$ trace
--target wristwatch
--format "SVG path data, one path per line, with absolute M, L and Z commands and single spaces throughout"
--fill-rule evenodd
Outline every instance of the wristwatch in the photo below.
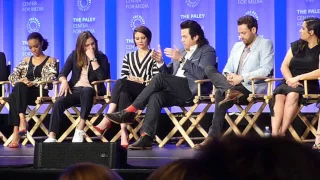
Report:
M 182 57 L 179 62 L 182 63 L 186 62 L 185 61 L 185 57 Z
M 94 58 L 90 60 L 90 62 L 94 62 L 97 61 L 97 58 Z

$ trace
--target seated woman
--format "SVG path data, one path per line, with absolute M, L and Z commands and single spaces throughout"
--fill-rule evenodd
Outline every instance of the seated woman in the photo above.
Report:
M 9 104 L 10 108 L 9 113 L 9 124 L 14 125 L 13 133 L 13 137 L 12 141 L 9 145 L 10 148 L 19 148 L 19 140 L 21 135 L 25 135 L 27 131 L 28 125 L 26 121 L 25 114 L 28 105 L 32 105 L 40 94 L 39 86 L 37 84 L 38 81 L 43 81 L 54 80 L 56 77 L 56 60 L 52 57 L 48 56 L 43 53 L 48 47 L 48 41 L 42 37 L 42 35 L 36 32 L 34 32 L 29 35 L 27 39 L 29 48 L 33 56 L 29 57 L 25 57 L 21 63 L 16 67 L 14 69 L 12 74 L 8 78 L 10 82 L 14 88 L 12 92 L 9 97 Z M 43 95 L 46 96 L 48 95 L 48 89 L 52 89 L 52 85 L 44 85 Z
M 144 89 L 146 81 L 151 80 L 152 77 L 159 72 L 158 68 L 154 59 L 162 59 L 162 54 L 160 53 L 153 52 L 149 47 L 151 41 L 152 35 L 151 31 L 147 27 L 143 26 L 139 26 L 134 30 L 133 34 L 134 42 L 138 49 L 137 51 L 130 52 L 124 57 L 122 69 L 121 74 L 121 79 L 117 80 L 112 90 L 111 95 L 111 102 L 107 113 L 111 113 L 122 110 L 128 107 L 142 91 Z M 111 121 L 105 118 L 94 128 L 102 134 L 111 127 Z M 121 145 L 126 148 L 128 147 L 128 134 L 126 128 L 126 124 L 121 124 Z
M 284 136 L 293 119 L 294 114 L 296 114 L 298 107 L 304 100 L 302 96 L 304 93 L 304 89 L 301 80 L 307 78 L 316 78 L 320 77 L 319 63 L 320 45 L 319 46 L 320 38 L 320 20 L 317 18 L 306 18 L 304 21 L 300 31 L 301 39 L 292 43 L 290 48 L 287 53 L 281 67 L 281 71 L 285 80 L 283 80 L 279 86 L 273 92 L 274 96 L 270 103 L 270 107 L 272 119 L 272 136 Z M 308 87 L 309 93 L 319 93 L 319 87 L 318 80 L 314 80 L 312 81 L 308 81 Z
M 90 82 L 108 79 L 109 69 L 107 56 L 98 50 L 98 46 L 96 38 L 89 31 L 85 31 L 80 33 L 77 39 L 76 48 L 68 57 L 63 68 L 58 77 L 61 84 L 59 93 L 59 97 L 53 106 L 50 120 L 49 133 L 49 137 L 43 142 L 56 142 L 56 135 L 59 131 L 60 122 L 63 117 L 64 110 L 80 104 L 81 109 L 80 116 L 81 120 L 76 129 L 73 137 L 72 142 L 83 142 L 85 122 L 88 118 L 93 104 L 94 97 L 96 93 Z M 99 95 L 105 95 L 106 91 L 104 84 L 100 84 L 98 87 L 98 91 Z M 71 78 L 69 82 L 66 80 L 70 72 L 72 72 Z

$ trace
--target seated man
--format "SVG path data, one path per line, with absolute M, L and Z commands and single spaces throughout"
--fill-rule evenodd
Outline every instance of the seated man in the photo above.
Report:
M 166 56 L 171 58 L 173 62 L 166 66 L 162 59 L 162 53 L 160 47 L 153 54 L 153 58 L 157 63 L 158 68 L 161 73 L 154 76 L 149 85 L 145 87 L 141 93 L 129 107 L 119 112 L 105 115 L 107 118 L 116 123 L 130 123 L 134 122 L 135 113 L 138 109 L 143 110 L 147 104 L 148 105 L 141 131 L 141 135 L 140 139 L 128 147 L 130 149 L 152 149 L 152 141 L 155 135 L 158 120 L 162 107 L 175 106 L 183 106 L 192 103 L 192 101 L 197 92 L 197 85 L 194 81 L 198 79 L 206 79 L 204 68 L 208 66 L 214 66 L 216 62 L 216 56 L 215 49 L 209 45 L 209 44 L 200 25 L 196 21 L 188 20 L 181 23 L 181 35 L 184 48 L 181 52 L 176 48 L 166 48 L 164 52 Z M 204 93 L 209 93 L 212 88 L 211 82 L 204 84 L 202 89 Z
M 205 70 L 206 74 L 213 84 L 217 89 L 215 96 L 215 109 L 211 127 L 210 126 L 208 136 L 202 143 L 194 145 L 196 149 L 201 149 L 205 145 L 212 141 L 213 138 L 217 138 L 220 136 L 223 125 L 224 119 L 227 109 L 231 108 L 235 102 L 242 104 L 248 104 L 247 99 L 252 90 L 251 82 L 248 78 L 252 77 L 263 76 L 268 76 L 273 69 L 274 65 L 274 56 L 273 45 L 271 41 L 258 36 L 257 34 L 258 26 L 257 20 L 251 16 L 247 15 L 238 19 L 238 32 L 242 41 L 243 42 L 236 42 L 232 49 L 226 65 L 223 71 L 225 76 L 219 73 L 215 67 L 209 65 Z M 267 89 L 267 83 L 261 83 L 259 84 L 255 84 L 255 93 L 265 93 Z

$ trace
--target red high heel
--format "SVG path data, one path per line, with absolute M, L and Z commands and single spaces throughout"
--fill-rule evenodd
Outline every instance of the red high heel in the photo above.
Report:
M 128 149 L 129 144 L 121 144 L 120 144 L 123 148 Z M 128 142 L 129 143 L 129 139 L 130 141 L 129 136 L 127 133 L 126 137 Z
M 10 148 L 19 148 L 20 136 L 18 138 L 18 142 L 17 143 L 13 142 L 12 142 L 7 146 Z
M 101 134 L 99 135 L 104 136 L 105 132 L 109 129 L 111 128 L 112 124 L 113 123 L 109 123 L 105 129 L 100 129 L 99 127 L 95 126 L 94 125 L 95 130 L 96 130 Z

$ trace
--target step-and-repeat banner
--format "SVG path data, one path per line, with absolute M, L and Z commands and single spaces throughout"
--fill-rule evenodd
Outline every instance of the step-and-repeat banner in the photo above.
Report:
M 77 38 L 80 33 L 84 31 L 89 31 L 95 36 L 98 41 L 98 46 L 99 50 L 105 53 L 105 44 L 106 40 L 105 37 L 106 30 L 105 32 L 106 27 L 105 8 L 105 0 L 64 0 L 64 14 L 65 12 L 64 23 L 65 28 L 64 31 L 64 42 L 65 44 L 64 49 L 64 53 L 65 61 L 72 51 L 75 50 Z
M 181 39 L 181 30 L 180 25 L 182 21 L 189 20 L 195 20 L 201 25 L 203 30 L 204 30 L 205 36 L 208 40 L 211 46 L 215 47 L 215 0 L 173 0 L 171 6 L 171 44 L 173 48 L 174 44 L 179 50 L 182 46 Z
M 41 33 L 44 38 L 48 40 L 49 44 L 48 48 L 45 52 L 46 55 L 54 56 L 53 52 L 54 52 L 54 20 L 53 12 L 54 4 L 54 0 L 36 0 L 32 1 L 18 0 L 14 0 L 14 6 L 13 4 L 14 12 L 14 38 L 13 36 L 14 42 L 14 59 L 13 66 L 18 65 L 23 58 L 27 56 L 33 56 L 29 49 L 27 41 L 27 36 L 33 32 L 37 32 Z
M 258 35 L 265 38 L 270 39 L 274 43 L 275 26 L 274 25 L 274 0 L 256 0 L 252 1 L 248 0 L 228 0 L 228 51 L 229 54 L 233 46 L 236 42 L 240 41 L 240 37 L 239 37 L 237 21 L 239 17 L 246 15 L 250 15 L 256 18 L 258 22 Z
M 156 49 L 159 42 L 159 0 L 144 0 L 134 1 L 122 0 L 118 0 L 117 3 L 117 76 L 119 79 L 120 75 L 122 66 L 123 58 L 127 53 L 133 51 L 137 50 L 134 44 L 133 34 L 133 30 L 138 26 L 143 25 L 147 27 L 151 30 L 152 34 L 152 38 L 150 46 L 151 50 L 152 48 Z
M 287 0 L 287 25 L 286 23 L 287 31 L 287 45 L 288 49 L 290 47 L 290 43 L 299 39 L 300 35 L 299 30 L 301 29 L 304 19 L 310 17 L 316 17 L 320 18 L 320 1 L 318 0 Z

